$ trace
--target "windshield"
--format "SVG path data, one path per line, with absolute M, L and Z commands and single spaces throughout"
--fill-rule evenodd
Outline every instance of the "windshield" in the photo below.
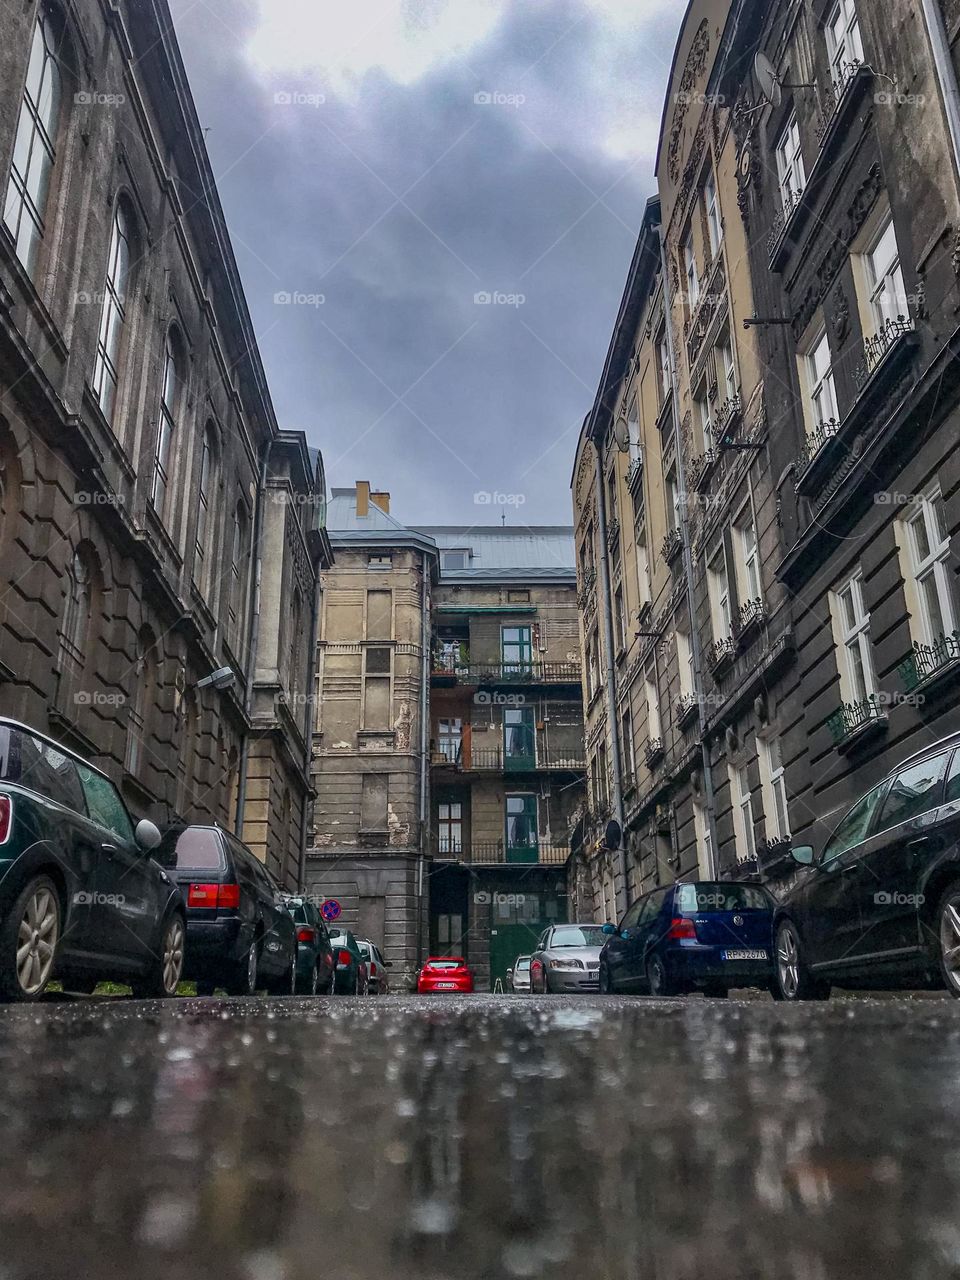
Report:
M 754 885 L 717 882 L 702 882 L 694 884 L 683 884 L 678 887 L 677 909 L 681 912 L 694 912 L 698 913 L 748 911 L 768 911 L 772 909 L 772 900 L 763 888 Z
M 577 947 L 602 947 L 607 940 L 600 926 L 569 926 L 555 929 L 549 944 L 550 948 Z

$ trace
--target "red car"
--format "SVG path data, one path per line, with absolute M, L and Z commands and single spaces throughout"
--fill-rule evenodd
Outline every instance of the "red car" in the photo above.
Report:
M 472 993 L 474 989 L 473 976 L 463 957 L 441 957 L 429 957 L 425 962 L 418 976 L 417 991 L 422 994 L 450 992 L 455 993 Z

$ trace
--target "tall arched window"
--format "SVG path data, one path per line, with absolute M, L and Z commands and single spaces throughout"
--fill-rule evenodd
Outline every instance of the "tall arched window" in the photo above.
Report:
M 217 457 L 217 441 L 213 423 L 208 423 L 204 432 L 200 466 L 196 538 L 196 561 L 194 577 L 202 592 L 206 597 L 211 577 L 210 569 L 214 554 L 214 525 L 212 517 L 212 506 L 216 483 Z
M 167 335 L 164 352 L 160 405 L 152 490 L 152 503 L 161 518 L 165 515 L 176 431 L 178 410 L 181 393 L 181 370 L 175 335 L 171 329 Z
M 138 634 L 134 672 L 134 695 L 130 703 L 128 720 L 125 765 L 126 771 L 135 776 L 141 772 L 149 738 L 151 710 L 156 696 L 156 657 L 154 636 L 149 627 L 143 627 Z
M 66 586 L 64 608 L 58 642 L 57 669 L 59 673 L 58 702 L 63 711 L 69 712 L 70 708 L 91 702 L 96 691 L 83 688 L 83 677 L 88 665 L 90 641 L 90 626 L 93 609 L 93 597 L 97 566 L 90 544 L 82 544 L 74 551 L 66 569 Z
M 247 515 L 243 503 L 239 501 L 235 509 L 230 568 L 228 615 L 231 641 L 234 645 L 238 654 L 242 654 L 244 646 L 246 561 L 248 553 Z
M 37 19 L 18 122 L 12 162 L 4 206 L 4 222 L 14 239 L 17 255 L 29 274 L 34 273 L 45 226 L 44 219 L 53 166 L 63 87 L 59 59 L 60 33 L 50 14 L 41 9 Z
M 119 361 L 122 331 L 126 313 L 126 293 L 130 261 L 130 217 L 124 201 L 118 200 L 115 210 L 107 266 L 92 386 L 104 416 L 110 421 L 112 417 L 119 376 Z

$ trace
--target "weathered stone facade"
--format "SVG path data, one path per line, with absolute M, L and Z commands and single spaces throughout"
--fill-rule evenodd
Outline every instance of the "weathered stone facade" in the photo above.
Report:
M 321 526 L 324 474 L 299 433 L 282 432 L 276 422 L 203 142 L 165 3 L 103 5 L 78 0 L 68 5 L 4 4 L 0 69 L 0 141 L 5 194 L 0 246 L 0 707 L 86 754 L 119 781 L 133 812 L 159 820 L 212 818 L 234 829 L 292 886 L 297 883 L 309 780 L 304 696 L 310 690 L 311 634 L 318 568 L 329 556 Z M 28 146 L 45 149 L 42 179 L 20 173 Z M 198 687 L 198 681 L 223 666 L 235 673 L 231 688 Z

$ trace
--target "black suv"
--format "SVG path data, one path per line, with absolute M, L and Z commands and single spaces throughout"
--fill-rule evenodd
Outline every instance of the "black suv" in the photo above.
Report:
M 853 988 L 943 986 L 960 997 L 960 736 L 959 732 L 904 760 L 892 774 L 861 798 L 842 819 L 817 858 L 811 845 L 793 848 L 792 855 L 807 871 L 779 905 L 774 920 L 777 987 L 784 1000 L 828 998 L 832 984 Z
M 186 908 L 188 948 L 185 977 L 196 980 L 198 994 L 211 995 L 216 987 L 223 987 L 231 995 L 251 995 L 263 987 L 277 994 L 292 994 L 295 985 L 297 953 L 296 928 L 282 889 L 268 870 L 239 839 L 217 826 L 183 825 L 167 830 L 158 856 L 178 881 Z
M 137 996 L 175 996 L 184 963 L 185 915 L 176 885 L 150 853 L 160 844 L 160 832 L 146 819 L 135 826 L 118 791 L 109 777 L 57 742 L 18 722 L 0 718 L 0 998 L 36 1001 L 54 976 L 70 991 L 91 992 L 101 979 L 130 984 Z

